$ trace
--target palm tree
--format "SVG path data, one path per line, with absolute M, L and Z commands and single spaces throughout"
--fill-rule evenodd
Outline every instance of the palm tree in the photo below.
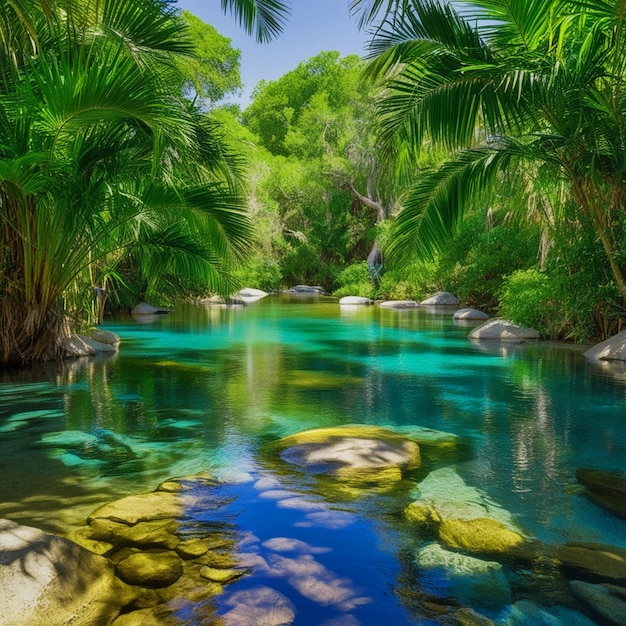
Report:
M 457 226 L 468 204 L 505 177 L 521 177 L 528 171 L 548 172 L 556 184 L 564 184 L 569 201 L 560 207 L 571 217 L 591 224 L 608 260 L 617 288 L 626 303 L 626 283 L 623 258 L 626 199 L 626 5 L 618 0 L 459 0 L 451 4 L 434 0 L 353 0 L 352 7 L 366 24 L 380 18 L 370 45 L 373 59 L 368 74 L 381 81 L 383 89 L 378 108 L 382 143 L 388 153 L 402 154 L 411 167 L 424 141 L 443 146 L 451 155 L 438 170 L 420 179 L 410 190 L 396 223 L 393 252 L 401 255 L 412 249 L 427 254 L 442 247 Z
M 22 363 L 58 357 L 61 343 L 79 323 L 90 322 L 85 304 L 93 300 L 92 287 L 114 275 L 121 262 L 132 263 L 151 280 L 189 276 L 222 293 L 232 288 L 229 265 L 244 249 L 250 230 L 239 192 L 237 160 L 227 152 L 214 125 L 169 85 L 180 85 L 171 55 L 191 53 L 184 25 L 174 8 L 160 0 L 105 0 L 101 2 L 50 0 L 0 1 L 0 293 L 0 361 Z M 257 16 L 245 26 L 256 26 L 260 34 L 279 27 L 269 18 L 282 15 L 279 2 L 260 1 L 223 4 L 242 7 L 241 19 Z

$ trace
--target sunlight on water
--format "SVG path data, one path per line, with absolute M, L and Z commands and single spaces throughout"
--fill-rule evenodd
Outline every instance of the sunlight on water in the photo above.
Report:
M 560 604 L 562 590 L 537 594 L 538 577 L 498 565 L 476 565 L 471 580 L 465 571 L 471 561 L 456 561 L 434 541 L 403 520 L 402 510 L 417 497 L 442 502 L 451 510 L 459 506 L 502 522 L 545 545 L 587 540 L 626 548 L 625 523 L 587 499 L 575 476 L 580 466 L 622 472 L 626 455 L 626 378 L 622 372 L 587 365 L 579 350 L 546 344 L 508 345 L 467 341 L 468 327 L 454 325 L 449 312 L 339 307 L 335 301 L 286 299 L 273 296 L 245 308 L 189 307 L 144 324 L 128 321 L 105 325 L 123 338 L 119 355 L 48 366 L 27 372 L 4 372 L 0 391 L 0 516 L 67 535 L 99 505 L 132 493 L 151 491 L 166 478 L 206 472 L 220 480 L 224 509 L 196 513 L 207 524 L 232 524 L 238 534 L 240 564 L 253 572 L 230 585 L 212 608 L 230 624 L 243 624 L 258 608 L 284 597 L 298 624 L 447 624 L 437 613 L 456 603 L 470 607 L 500 624 L 547 623 L 518 617 L 520 602 L 537 597 L 556 624 L 586 623 L 580 613 Z M 305 429 L 348 424 L 385 426 L 421 441 L 423 466 L 396 489 L 357 493 L 350 485 L 319 479 L 287 466 L 267 453 L 267 444 Z M 194 615 L 210 609 L 182 603 L 177 614 L 180 623 L 199 623 Z

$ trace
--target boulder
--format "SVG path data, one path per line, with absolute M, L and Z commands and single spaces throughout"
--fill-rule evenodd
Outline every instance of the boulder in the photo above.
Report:
M 411 300 L 396 300 L 394 301 L 383 301 L 379 303 L 379 307 L 383 308 L 396 309 L 407 309 L 414 308 L 419 306 L 418 302 Z
M 463 604 L 495 608 L 508 604 L 512 598 L 511 588 L 504 573 L 502 565 L 493 561 L 487 561 L 445 550 L 435 542 L 418 550 L 415 559 L 420 571 L 420 583 L 441 597 L 454 599 Z
M 586 468 L 579 468 L 576 473 L 577 480 L 587 488 L 585 494 L 595 503 L 621 518 L 626 520 L 626 476 L 620 473 Z
M 130 313 L 134 316 L 153 315 L 158 315 L 171 313 L 172 309 L 165 308 L 161 307 L 156 307 L 145 302 L 141 302 L 134 307 Z
M 616 335 L 596 345 L 584 352 L 584 356 L 591 360 L 609 360 L 626 361 L 626 329 Z
M 453 320 L 485 320 L 489 319 L 489 315 L 482 311 L 476 309 L 470 308 L 463 308 L 456 311 L 453 315 Z
M 325 293 L 323 288 L 320 286 L 297 285 L 285 291 L 285 293 L 297 294 L 322 295 Z
M 430 297 L 422 301 L 420 304 L 430 306 L 430 305 L 445 306 L 457 306 L 459 302 L 458 298 L 452 294 L 443 290 L 442 292 L 438 292 Z
M 183 564 L 177 554 L 171 551 L 157 551 L 155 552 L 138 552 L 120 560 L 115 567 L 115 572 L 120 579 L 129 584 L 145 587 L 161 588 L 169 586 L 178 580 L 183 575 Z
M 471 331 L 469 335 L 469 339 L 488 340 L 515 341 L 522 341 L 530 339 L 538 339 L 540 335 L 539 331 L 518 325 L 506 320 L 497 319 L 493 319 L 482 324 Z
M 115 333 L 109 331 L 97 330 L 92 330 L 89 337 L 93 340 L 103 344 L 109 344 L 115 346 L 119 345 L 121 341 L 120 336 Z
M 570 588 L 575 597 L 579 599 L 582 603 L 586 605 L 602 624 L 608 624 L 618 626 L 626 626 L 626 588 L 617 588 L 611 585 L 595 584 L 575 580 L 570 582 Z
M 286 461 L 304 468 L 315 473 L 324 473 L 335 474 L 352 470 L 381 470 L 394 467 L 404 470 L 415 469 L 421 465 L 419 446 L 413 441 L 385 428 L 362 425 L 349 425 L 347 426 L 315 429 L 301 432 L 282 439 L 276 444 L 281 450 L 280 456 Z
M 101 518 L 95 518 L 90 525 L 92 540 L 105 542 L 118 546 L 132 546 L 146 549 L 153 548 L 162 548 L 173 549 L 177 547 L 180 541 L 176 535 L 177 525 L 174 520 L 162 520 L 139 522 L 133 526 Z
M 372 299 L 364 297 L 356 296 L 347 296 L 340 299 L 339 302 L 340 305 L 370 305 L 374 303 Z
M 5 624 L 27 624 L 31 626 L 48 626 L 52 624 L 108 624 L 119 614 L 120 608 L 131 602 L 135 596 L 134 591 L 115 577 L 112 564 L 105 558 L 92 553 L 68 539 L 55 536 L 34 528 L 20 525 L 5 519 L 0 521 L 0 603 L 2 610 L 0 621 Z
M 566 544 L 555 547 L 553 554 L 567 575 L 571 578 L 581 578 L 595 582 L 607 582 L 621 585 L 626 584 L 626 549 L 613 546 L 588 542 L 571 542 Z
M 467 551 L 473 553 L 489 555 L 504 555 L 511 553 L 524 544 L 524 538 L 519 534 L 511 530 L 500 522 L 486 518 L 477 518 L 469 520 L 445 519 L 440 522 L 438 529 L 439 540 L 448 547 Z
M 244 288 L 235 294 L 234 298 L 245 303 L 250 303 L 255 302 L 269 295 L 267 292 L 258 289 L 248 288 Z
M 64 339 L 61 344 L 61 349 L 65 357 L 75 358 L 87 356 L 94 356 L 97 352 L 96 348 L 91 343 L 87 342 L 85 336 L 74 334 L 68 338 Z
M 180 516 L 183 506 L 183 501 L 177 493 L 162 491 L 129 496 L 108 504 L 103 505 L 90 514 L 87 521 L 90 525 L 98 518 L 133 526 L 139 522 L 176 518 Z

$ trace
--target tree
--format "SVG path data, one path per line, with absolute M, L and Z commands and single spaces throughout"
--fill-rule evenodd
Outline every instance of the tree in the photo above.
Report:
M 93 287 L 114 276 L 122 263 L 129 263 L 151 283 L 190 276 L 223 293 L 231 288 L 230 264 L 234 255 L 243 251 L 250 230 L 237 184 L 236 160 L 229 155 L 214 123 L 192 106 L 180 91 L 181 78 L 173 62 L 175 56 L 192 52 L 183 22 L 173 7 L 160 0 L 108 0 L 98 3 L 52 0 L 26 0 L 19 5 L 9 0 L 0 0 L 0 214 L 2 238 L 0 242 L 0 325 L 3 330 L 0 342 L 1 362 L 26 362 L 59 357 L 61 343 L 80 322 L 90 322 L 87 304 L 93 301 Z M 279 2 L 226 2 L 227 6 L 244 5 L 243 16 L 263 5 L 271 12 L 279 9 Z M 267 32 L 267 16 L 257 23 L 261 32 Z
M 379 160 L 372 132 L 373 102 L 371 91 L 361 81 L 362 62 L 355 55 L 341 58 L 338 52 L 322 52 L 275 81 L 263 82 L 257 87 L 253 102 L 244 113 L 244 122 L 259 138 L 262 145 L 277 157 L 271 167 L 275 170 L 268 182 L 270 197 L 280 206 L 291 247 L 301 257 L 297 264 L 302 269 L 307 264 L 317 271 L 317 281 L 329 286 L 334 270 L 328 266 L 345 264 L 364 259 L 375 244 L 374 226 L 389 214 L 395 198 L 395 188 Z M 321 279 L 319 259 L 323 259 L 325 275 Z M 293 233 L 300 234 L 300 239 L 293 239 Z M 292 265 L 285 259 L 285 268 Z M 299 281 L 306 280 L 299 272 Z
M 392 248 L 398 255 L 417 250 L 426 255 L 445 245 L 472 200 L 506 180 L 521 179 L 528 175 L 550 181 L 552 190 L 563 185 L 565 201 L 556 204 L 549 218 L 557 228 L 559 218 L 578 222 L 583 229 L 589 222 L 606 255 L 617 288 L 626 303 L 626 280 L 624 274 L 625 173 L 626 101 L 624 94 L 626 75 L 626 11 L 621 1 L 549 0 L 521 2 L 506 0 L 460 0 L 453 5 L 432 0 L 354 0 L 351 7 L 360 12 L 364 23 L 382 19 L 371 42 L 372 62 L 368 74 L 381 81 L 383 91 L 378 105 L 381 139 L 387 151 L 403 153 L 409 166 L 414 163 L 425 141 L 444 146 L 451 155 L 440 168 L 416 182 L 405 200 L 397 221 Z
M 193 45 L 193 54 L 177 59 L 179 70 L 185 80 L 183 88 L 193 99 L 198 105 L 205 106 L 213 104 L 228 94 L 240 90 L 241 86 L 240 70 L 240 51 L 231 47 L 231 40 L 223 36 L 212 26 L 206 23 L 188 11 L 183 11 L 181 15 L 187 25 L 189 36 Z

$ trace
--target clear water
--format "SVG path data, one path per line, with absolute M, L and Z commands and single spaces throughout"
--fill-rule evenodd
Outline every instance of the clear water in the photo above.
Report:
M 425 541 L 403 521 L 402 509 L 419 494 L 419 482 L 431 470 L 448 467 L 496 508 L 507 512 L 522 532 L 549 545 L 572 541 L 592 541 L 626 547 L 625 523 L 585 499 L 574 475 L 579 466 L 623 471 L 626 454 L 626 369 L 603 369 L 586 362 L 580 349 L 543 343 L 514 345 L 469 342 L 468 327 L 455 325 L 449 312 L 339 307 L 336 301 L 272 296 L 241 309 L 191 306 L 144 324 L 130 321 L 106 325 L 124 339 L 119 355 L 3 374 L 0 392 L 0 516 L 67 535 L 97 506 L 131 493 L 153 490 L 164 479 L 204 471 L 224 480 L 224 506 L 209 514 L 235 529 L 251 574 L 228 586 L 216 602 L 218 615 L 227 612 L 234 594 L 263 585 L 284 594 L 297 610 L 296 624 L 438 624 L 448 619 L 437 616 L 436 599 L 445 596 L 440 579 L 417 570 L 414 554 Z M 394 492 L 353 498 L 276 466 L 263 451 L 264 444 L 306 428 L 350 423 L 375 424 L 406 432 L 420 426 L 461 436 L 467 452 L 452 459 L 427 457 L 423 469 Z M 536 580 L 523 580 L 524 572 L 509 571 L 514 601 L 530 598 L 552 612 L 554 623 L 572 624 L 570 611 Z M 506 619 L 509 606 L 469 601 L 475 610 L 503 623 L 549 623 L 528 618 Z M 181 623 L 207 623 L 182 611 Z

